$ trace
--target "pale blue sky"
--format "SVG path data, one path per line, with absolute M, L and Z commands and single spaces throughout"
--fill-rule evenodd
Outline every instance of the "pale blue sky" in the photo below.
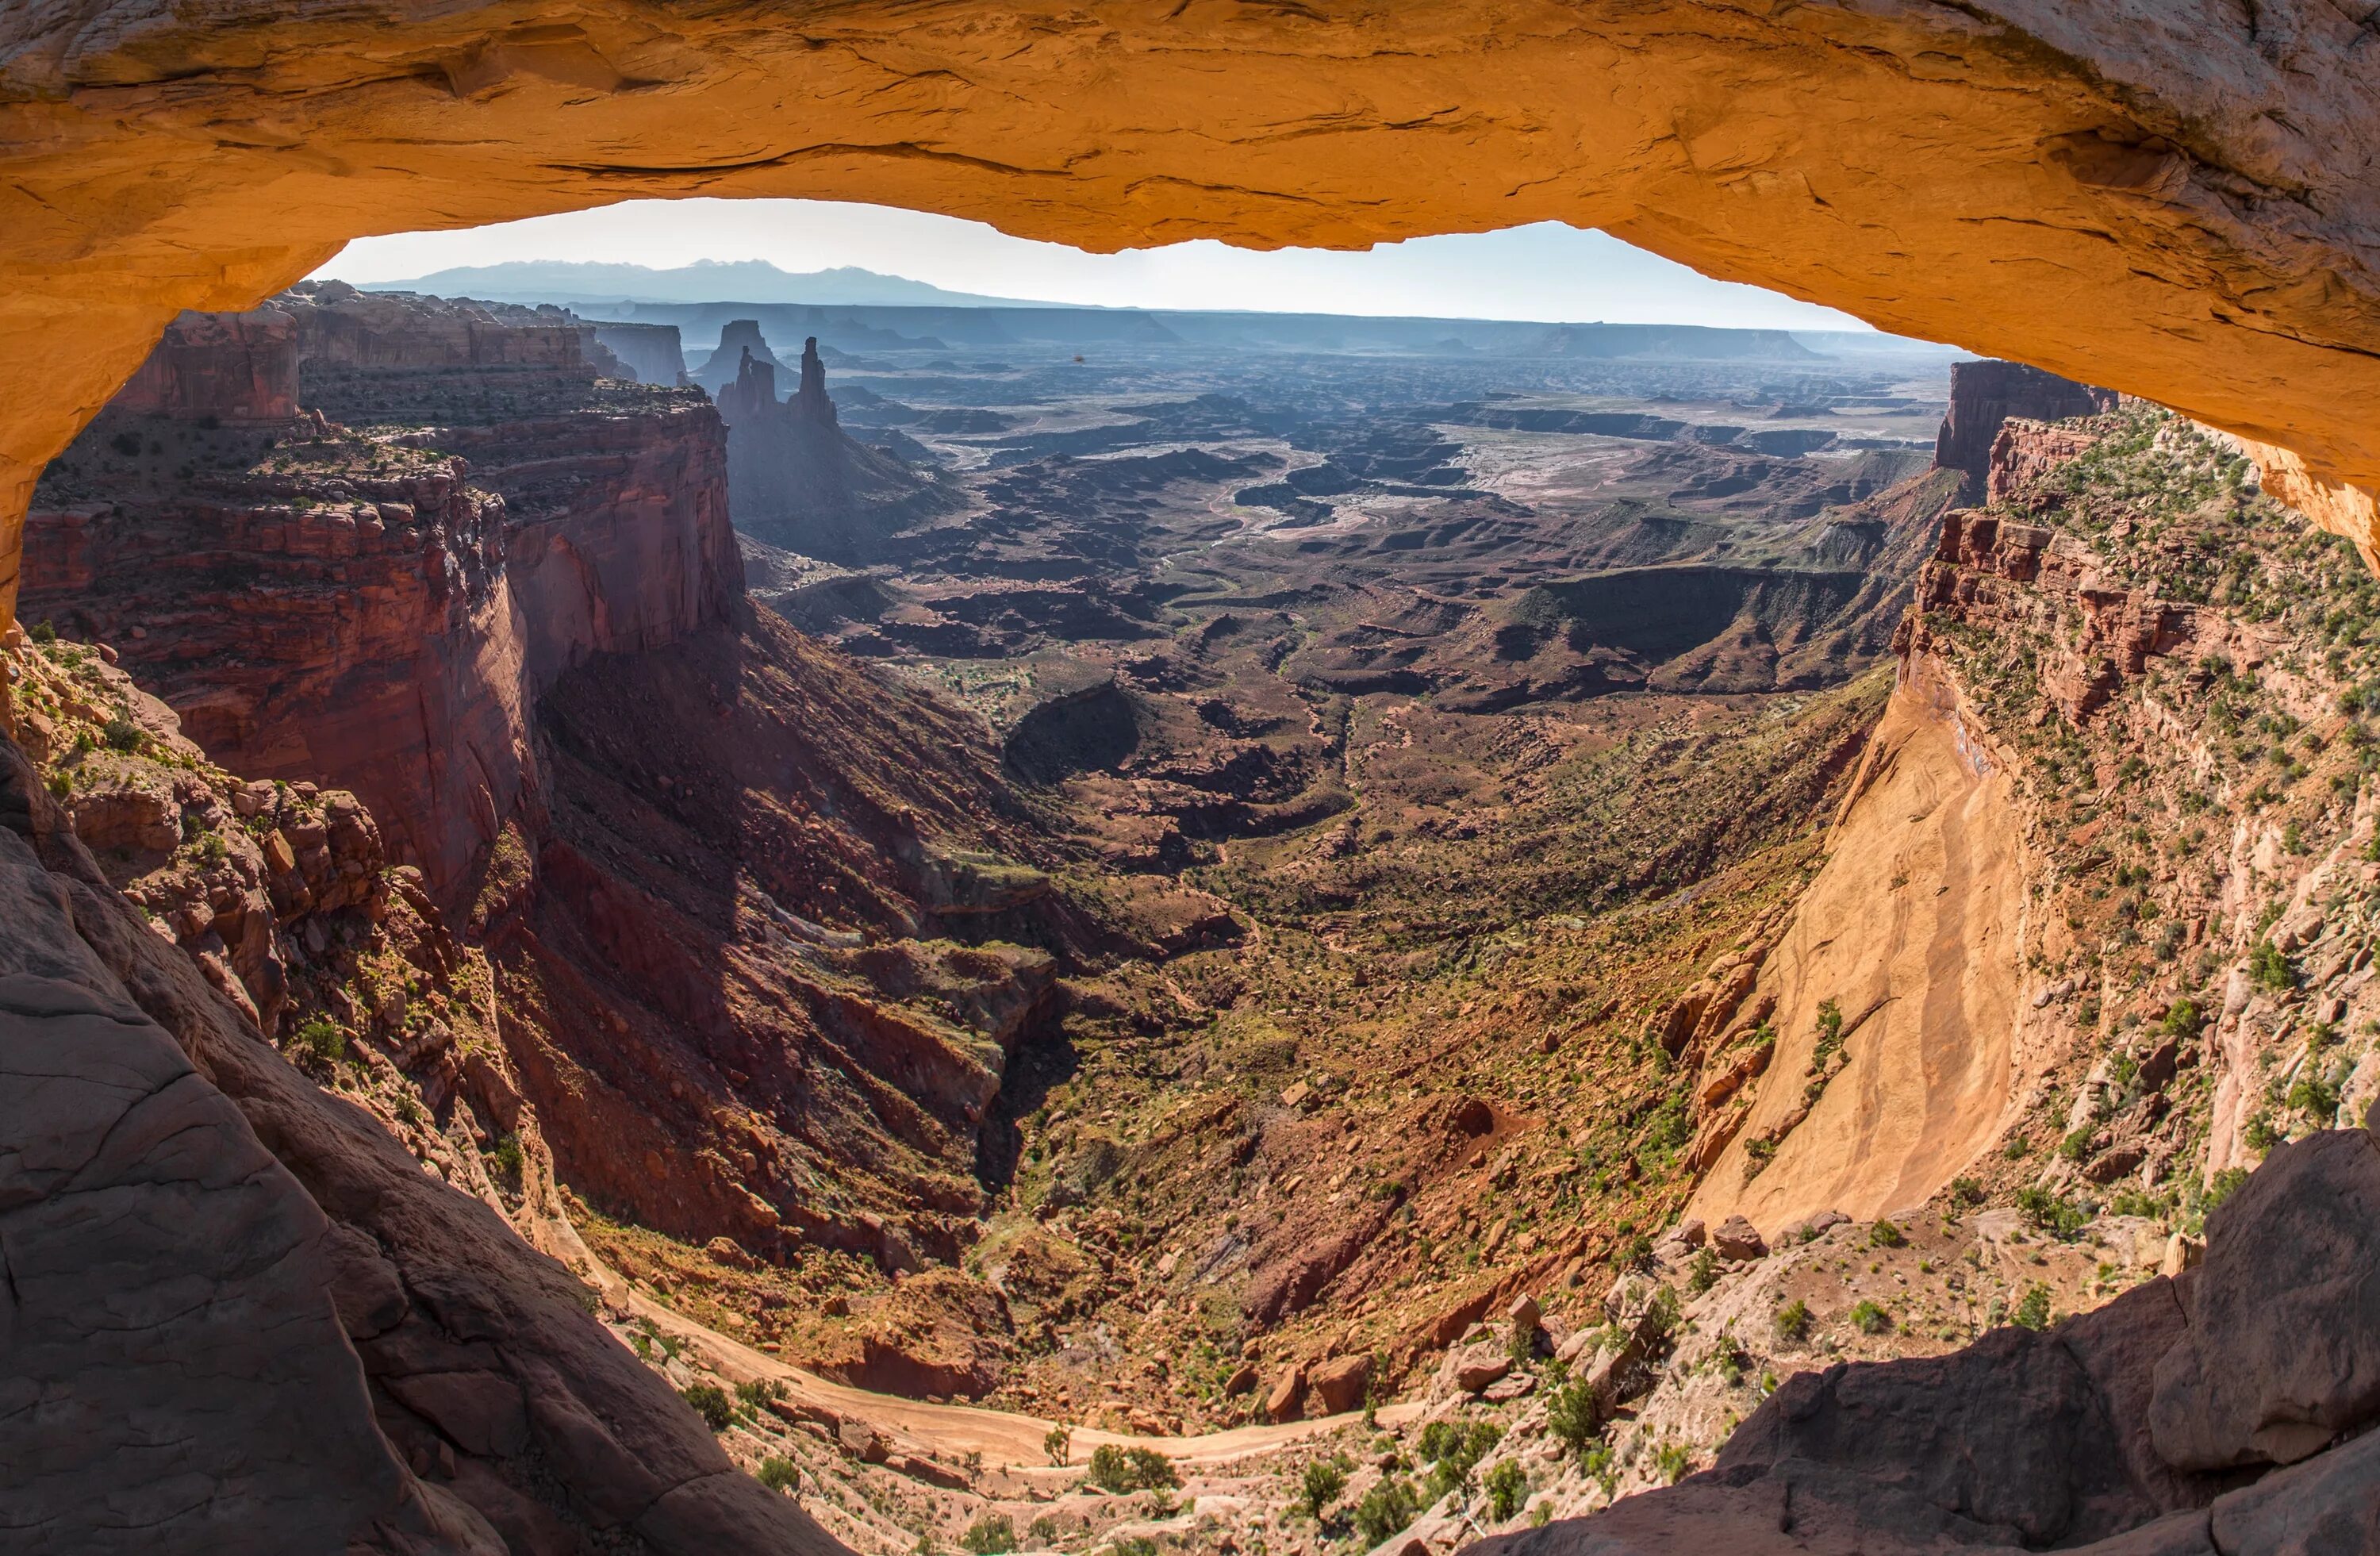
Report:
M 359 283 L 404 279 L 451 267 L 525 260 L 603 260 L 670 268 L 703 260 L 766 260 L 791 273 L 854 265 L 961 291 L 1069 303 L 1176 309 L 1233 309 L 1585 322 L 1673 322 L 1807 329 L 1864 329 L 1849 316 L 1747 286 L 1716 281 L 1602 234 L 1548 223 L 1488 234 L 1424 237 L 1354 253 L 1297 249 L 1261 253 L 1203 241 L 1106 256 L 1010 237 L 982 224 L 884 207 L 801 201 L 697 200 L 635 202 L 462 231 L 406 234 L 357 240 L 318 274 Z

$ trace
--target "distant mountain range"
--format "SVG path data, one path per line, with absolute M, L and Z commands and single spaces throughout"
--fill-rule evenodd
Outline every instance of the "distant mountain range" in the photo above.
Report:
M 528 261 L 453 268 L 409 279 L 358 284 L 361 290 L 401 291 L 504 301 L 626 300 L 661 303 L 740 302 L 842 306 L 1067 306 L 951 291 L 923 282 L 848 266 L 807 273 L 788 273 L 765 261 L 704 261 L 668 270 L 635 264 L 594 261 Z

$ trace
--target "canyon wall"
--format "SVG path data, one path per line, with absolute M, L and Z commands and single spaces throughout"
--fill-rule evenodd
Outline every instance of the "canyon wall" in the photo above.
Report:
M 984 1202 L 975 1156 L 1009 1056 L 1051 1005 L 1055 961 L 1042 950 L 953 946 L 990 937 L 1064 941 L 1043 875 L 1007 860 L 1034 843 L 973 724 L 879 686 L 746 607 L 725 498 L 729 452 L 719 415 L 698 391 L 599 380 L 579 358 L 578 325 L 552 311 L 356 292 L 334 284 L 291 292 L 270 317 L 298 353 L 302 411 L 273 424 L 170 419 L 112 407 L 47 476 L 32 526 L 31 611 L 75 636 L 98 641 L 176 711 L 211 758 L 251 775 L 349 785 L 379 818 L 393 859 L 420 869 L 429 893 L 495 962 L 505 1046 L 565 1182 L 635 1222 L 698 1243 L 722 1234 L 772 1256 L 806 1242 L 852 1249 L 896 1269 L 958 1255 Z M 804 395 L 735 401 L 747 433 L 805 427 L 843 448 L 814 350 Z M 176 360 L 240 335 L 246 321 L 194 318 L 175 326 Z
M 1961 497 L 1970 504 L 1983 501 L 1985 495 L 1995 442 L 2004 422 L 2014 417 L 2046 421 L 2090 415 L 2112 407 L 2115 395 L 2020 363 L 2002 360 L 1953 363 L 1949 401 L 1937 439 L 1935 466 L 1962 473 Z
M 30 519 L 28 612 L 114 645 L 216 760 L 256 776 L 346 783 L 388 821 L 394 850 L 451 904 L 535 780 L 529 711 L 538 693 L 588 655 L 659 647 L 725 617 L 742 579 L 726 516 L 723 429 L 699 394 L 601 382 L 581 358 L 578 325 L 528 310 L 360 293 L 334 286 L 295 293 L 256 315 L 181 320 L 136 383 L 180 384 L 167 417 L 149 394 L 112 407 L 50 472 Z M 272 420 L 247 415 L 261 336 L 295 354 L 280 370 L 307 408 Z

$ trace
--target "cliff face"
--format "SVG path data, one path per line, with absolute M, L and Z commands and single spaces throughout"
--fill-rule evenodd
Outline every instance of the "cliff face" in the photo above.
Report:
M 308 410 L 276 424 L 228 426 L 112 409 L 50 477 L 36 529 L 34 606 L 77 634 L 121 644 L 123 665 L 179 711 L 210 757 L 266 775 L 349 783 L 467 939 L 496 958 L 504 1041 L 565 1181 L 637 1222 L 697 1243 L 722 1234 L 770 1257 L 820 1244 L 899 1269 L 958 1256 L 986 1202 L 976 1158 L 1011 1055 L 1050 1011 L 1065 920 L 1043 874 L 1009 861 L 1038 845 L 975 726 L 873 682 L 742 604 L 720 419 L 700 394 L 597 380 L 566 318 L 326 287 L 291 295 L 277 320 L 294 322 Z M 840 440 L 813 352 L 807 395 L 744 403 Z M 225 909 L 223 934 L 269 937 L 269 920 Z M 105 813 L 89 800 L 92 830 L 170 821 Z M 238 339 L 237 322 L 199 321 L 196 342 Z M 269 976 L 250 997 L 273 1024 Z
M 1963 500 L 1973 504 L 1985 498 L 1995 444 L 2003 423 L 2012 418 L 2049 421 L 2091 415 L 2113 407 L 2113 393 L 2080 384 L 2023 363 L 1988 360 L 1953 364 L 1951 371 L 1951 394 L 1936 448 L 1935 466 L 1961 472 Z
M 605 322 L 592 323 L 594 337 L 642 383 L 674 386 L 687 383 L 679 329 L 676 325 Z
M 783 402 L 776 397 L 774 359 L 755 326 L 742 321 L 723 332 L 722 347 L 698 377 L 715 383 L 719 411 L 728 425 L 729 485 L 737 529 L 775 547 L 820 559 L 849 564 L 880 559 L 895 552 L 897 532 L 906 524 L 957 510 L 965 502 L 958 493 L 885 450 L 863 445 L 841 431 L 814 336 L 807 341 L 795 393 Z M 733 350 L 734 376 L 721 379 L 718 365 Z
M 589 654 L 660 646 L 723 617 L 741 583 L 726 513 L 722 426 L 698 395 L 601 381 L 580 357 L 579 327 L 538 313 L 321 287 L 259 316 L 178 322 L 148 379 L 187 385 L 164 417 L 151 395 L 111 407 L 48 475 L 31 522 L 30 610 L 120 647 L 128 664 L 184 716 L 190 733 L 213 757 L 261 776 L 346 782 L 390 822 L 393 849 L 450 903 L 535 780 L 528 711 L 541 689 Z M 243 400 L 260 337 L 295 347 L 307 410 L 269 421 L 224 414 Z M 227 403 L 195 391 L 225 388 Z
M 623 1343 L 624 1313 L 561 1214 L 547 1149 L 499 1044 L 490 965 L 453 935 L 411 869 L 386 868 L 374 819 L 350 794 L 240 779 L 213 765 L 101 651 L 63 642 L 11 653 L 30 749 L 0 741 L 0 1117 L 20 1154 L 0 1223 L 8 1246 L 10 1376 L 34 1403 L 0 1423 L 12 1531 L 39 1550 L 343 1550 L 398 1556 L 614 1549 L 808 1552 L 838 1549 L 789 1502 L 736 1472 L 708 1428 Z

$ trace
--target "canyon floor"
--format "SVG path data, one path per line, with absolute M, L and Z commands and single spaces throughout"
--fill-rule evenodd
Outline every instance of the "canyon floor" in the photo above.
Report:
M 232 431 L 103 417 L 45 481 L 31 525 L 18 739 L 98 868 L 318 1088 L 576 1274 L 593 1336 L 686 1400 L 727 1456 L 853 1550 L 1429 1552 L 1591 1513 L 1700 1469 L 1795 1374 L 1841 1362 L 1948 1355 L 2010 1324 L 2038 1331 L 2192 1265 L 2209 1213 L 2281 1141 L 2357 1118 L 2380 1087 L 2372 960 L 2374 590 L 2350 553 L 2256 491 L 2230 444 L 2146 405 L 2053 423 L 1995 409 L 1985 469 L 1936 467 L 1948 358 L 1883 341 L 1766 342 L 1735 359 L 1274 344 L 953 344 L 821 317 L 827 392 L 750 414 L 751 359 L 689 364 L 719 398 L 579 371 L 577 326 L 518 310 L 496 322 L 550 356 L 498 379 L 358 351 L 299 380 L 328 418 Z M 438 1366 L 363 1343 L 412 1475 L 480 1510 L 516 1549 L 589 1549 L 601 1525 Z M 301 630 L 350 590 L 450 687 L 501 690 L 462 749 L 378 750 L 336 718 L 377 659 L 323 664 Z M 357 329 L 450 326 L 322 290 L 288 301 L 328 354 Z M 246 628 L 156 632 L 154 601 L 215 588 Z M 152 543 L 164 523 L 225 541 L 176 584 Z M 797 500 L 755 512 L 733 473 L 758 469 Z

